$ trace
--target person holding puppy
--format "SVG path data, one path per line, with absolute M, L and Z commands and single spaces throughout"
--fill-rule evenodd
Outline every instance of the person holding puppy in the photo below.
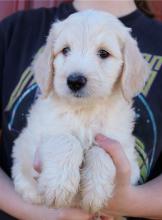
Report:
M 152 180 L 140 186 L 131 186 L 130 181 L 130 168 L 129 163 L 121 148 L 119 143 L 100 134 L 95 139 L 101 147 L 107 151 L 112 158 L 117 170 L 116 178 L 117 182 L 116 189 L 112 199 L 101 214 L 104 218 L 108 218 L 112 216 L 126 216 L 153 219 L 162 219 L 162 193 L 161 186 L 162 182 L 161 171 L 159 166 L 161 154 L 160 149 L 162 144 L 160 134 L 161 110 L 159 104 L 161 97 L 160 89 L 162 82 L 161 75 L 158 73 L 161 69 L 161 63 L 160 38 L 162 34 L 162 26 L 154 21 L 147 18 L 137 10 L 134 1 L 118 1 L 118 8 L 115 1 L 97 2 L 76 0 L 72 3 L 65 3 L 54 9 L 40 9 L 27 12 L 21 12 L 3 21 L 0 25 L 0 36 L 2 44 L 0 46 L 0 81 L 2 84 L 0 87 L 1 101 L 1 112 L 3 112 L 3 122 L 1 118 L 2 137 L 0 165 L 5 172 L 10 176 L 11 160 L 11 148 L 13 141 L 18 135 L 23 126 L 24 128 L 27 111 L 35 98 L 39 92 L 33 81 L 32 75 L 28 67 L 31 63 L 33 56 L 45 42 L 45 36 L 47 36 L 51 23 L 56 19 L 64 19 L 72 13 L 90 8 L 107 11 L 119 17 L 125 25 L 132 28 L 132 33 L 139 43 L 139 46 L 146 59 L 152 66 L 153 72 L 141 95 L 135 99 L 135 104 L 137 115 L 137 125 L 134 132 L 137 137 L 137 149 L 141 163 L 141 183 Z M 12 182 L 1 169 L 0 176 L 0 209 L 16 218 L 21 219 L 91 219 L 92 216 L 79 209 L 68 209 L 54 210 L 39 206 L 27 204 L 16 194 Z M 41 163 L 38 156 L 33 163 L 36 170 L 41 173 Z M 156 38 L 152 33 L 155 29 L 158 34 Z M 154 45 L 151 40 L 154 36 Z M 30 26 L 32 21 L 34 29 Z M 10 76 L 11 80 L 7 80 Z

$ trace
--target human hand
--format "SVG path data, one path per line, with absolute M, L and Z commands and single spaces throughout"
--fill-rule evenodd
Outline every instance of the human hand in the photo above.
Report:
M 115 141 L 100 134 L 96 136 L 96 141 L 101 148 L 102 148 L 111 156 L 113 161 L 116 168 L 115 188 L 113 194 L 112 198 L 109 201 L 107 205 L 101 212 L 101 216 L 109 217 L 112 216 L 129 216 L 129 212 L 131 212 L 132 203 L 135 206 L 133 198 L 134 199 L 137 192 L 137 187 L 131 185 L 131 180 L 130 182 L 131 174 L 131 170 L 129 162 L 120 144 L 116 141 Z

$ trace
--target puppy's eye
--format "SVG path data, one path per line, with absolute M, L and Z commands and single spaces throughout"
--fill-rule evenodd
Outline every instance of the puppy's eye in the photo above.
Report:
M 105 59 L 109 57 L 110 54 L 108 54 L 110 53 L 103 49 L 100 49 L 97 54 L 98 54 L 101 59 Z
M 64 56 L 67 56 L 70 51 L 70 47 L 66 47 L 62 49 L 62 52 Z

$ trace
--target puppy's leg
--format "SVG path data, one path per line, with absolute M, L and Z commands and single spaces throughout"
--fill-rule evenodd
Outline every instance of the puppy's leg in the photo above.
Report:
M 80 166 L 82 162 L 83 158 L 83 151 L 80 142 L 73 136 L 69 134 L 60 134 L 62 135 L 57 135 L 46 140 L 40 152 L 41 153 L 42 167 L 42 172 L 38 181 L 40 194 L 41 193 L 45 200 L 46 205 L 49 206 L 60 207 L 64 207 L 69 206 L 72 202 L 75 196 L 78 191 L 80 179 Z
M 34 204 L 39 204 L 43 203 L 43 201 L 37 190 L 37 183 L 34 179 L 28 172 L 27 170 L 23 169 L 23 167 L 21 164 L 17 163 L 15 163 L 12 169 L 12 174 L 14 181 L 15 189 L 23 198 L 26 202 L 30 202 Z
M 22 196 L 25 201 L 33 203 L 38 204 L 42 203 L 42 199 L 38 192 L 37 187 L 37 183 L 34 178 L 33 178 L 36 173 L 33 168 L 33 163 L 35 150 L 37 145 L 33 142 L 33 140 L 27 131 L 28 130 L 24 130 L 20 136 L 15 142 L 13 149 L 12 155 L 13 159 L 12 173 L 13 183 L 14 181 L 15 190 Z
M 106 154 L 104 150 L 96 146 L 94 146 L 88 151 L 87 152 L 85 156 L 85 162 L 81 175 L 81 181 L 82 203 L 82 207 L 86 210 L 91 211 L 89 212 L 95 213 L 97 212 L 106 205 L 106 202 L 111 198 L 114 186 L 115 168 L 114 164 L 113 164 L 112 160 L 108 154 Z

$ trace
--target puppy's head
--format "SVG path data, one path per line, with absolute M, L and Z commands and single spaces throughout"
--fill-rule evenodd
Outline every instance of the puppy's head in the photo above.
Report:
M 124 27 L 122 23 L 113 16 L 105 12 L 93 11 L 87 10 L 89 11 L 80 12 L 73 14 L 63 21 L 59 21 L 52 25 L 44 50 L 35 58 L 33 66 L 36 80 L 37 81 L 44 96 L 47 96 L 51 91 L 61 98 L 71 100 L 77 100 L 101 98 L 110 96 L 116 83 L 121 87 L 121 89 L 124 97 L 129 100 L 141 90 L 144 84 L 146 77 L 146 64 L 138 48 L 135 40 L 130 36 L 128 28 Z

